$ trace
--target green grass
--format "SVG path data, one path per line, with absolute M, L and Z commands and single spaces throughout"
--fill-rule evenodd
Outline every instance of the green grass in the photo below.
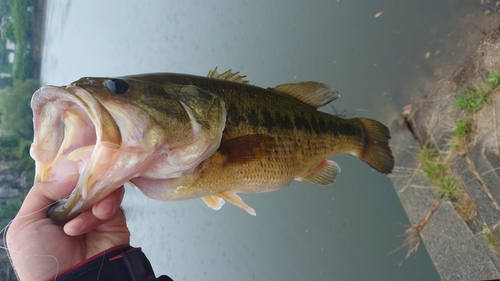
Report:
M 470 113 L 474 113 L 480 110 L 482 106 L 487 105 L 491 103 L 491 99 L 489 95 L 500 83 L 500 75 L 494 72 L 490 72 L 486 78 L 487 83 L 478 89 L 467 88 L 462 91 L 457 97 L 455 102 L 455 106 L 459 109 L 465 110 Z
M 464 186 L 460 177 L 453 174 L 451 170 L 448 168 L 449 164 L 441 155 L 447 155 L 451 151 L 457 152 L 462 156 L 467 153 L 467 134 L 471 131 L 473 114 L 480 110 L 484 106 L 490 104 L 491 100 L 489 96 L 492 91 L 500 85 L 500 75 L 493 72 L 488 74 L 486 81 L 488 82 L 481 86 L 481 90 L 476 90 L 469 88 L 464 89 L 457 97 L 455 101 L 455 105 L 458 110 L 465 110 L 460 115 L 465 116 L 457 121 L 454 131 L 454 135 L 452 141 L 448 147 L 449 151 L 442 152 L 435 149 L 430 145 L 421 144 L 417 157 L 421 169 L 440 197 L 435 207 L 431 208 L 420 222 L 406 230 L 407 237 L 403 243 L 403 246 L 408 246 L 408 253 L 406 258 L 412 253 L 417 251 L 420 241 L 419 231 L 423 228 L 439 205 L 444 200 L 449 200 L 453 205 L 455 210 L 462 220 L 467 221 L 473 220 L 476 215 L 477 208 L 475 203 L 466 191 Z M 482 230 L 488 243 L 494 247 L 496 251 L 500 254 L 500 241 L 485 224 Z
M 418 155 L 418 159 L 423 171 L 431 182 L 436 183 L 445 176 L 446 169 L 444 165 L 438 161 L 438 156 L 435 150 L 426 145 L 421 145 Z
M 486 241 L 489 245 L 493 246 L 497 252 L 500 252 L 500 240 L 494 235 L 489 227 L 484 222 L 482 233 L 485 235 Z
M 474 113 L 480 110 L 482 106 L 490 104 L 491 98 L 487 95 L 490 93 L 480 90 L 466 89 L 458 95 L 455 101 L 455 105 L 458 109 L 462 109 L 470 113 Z
M 469 117 L 464 117 L 466 118 L 459 119 L 456 124 L 455 130 L 455 137 L 460 138 L 464 137 L 466 133 L 467 133 L 470 131 L 471 125 L 471 118 Z
M 493 88 L 498 86 L 500 82 L 500 75 L 494 72 L 492 72 L 488 74 L 487 80 L 488 82 Z
M 463 153 L 464 153 L 465 150 L 464 150 L 466 142 L 466 138 L 467 134 L 471 129 L 471 117 L 467 116 L 457 121 L 454 131 L 454 137 L 452 143 L 452 150 L 456 152 Z
M 437 191 L 441 198 L 448 198 L 453 201 L 458 197 L 456 193 L 457 189 L 461 188 L 461 183 L 459 179 L 453 176 L 447 176 L 446 165 L 440 161 L 439 155 L 431 148 L 427 146 L 421 146 L 418 156 L 419 161 L 423 170 L 427 177 L 435 187 Z
M 438 190 L 437 190 L 441 197 L 443 198 L 447 197 L 452 199 L 456 198 L 455 193 L 460 184 L 459 180 L 456 177 L 444 176 L 439 183 Z
M 471 219 L 475 213 L 476 207 L 474 203 L 467 194 L 460 179 L 447 170 L 447 163 L 445 163 L 441 160 L 439 154 L 432 147 L 425 145 L 421 145 L 418 154 L 418 160 L 423 171 L 436 190 L 442 200 L 444 199 L 448 199 L 452 202 L 460 217 L 465 221 L 467 221 Z

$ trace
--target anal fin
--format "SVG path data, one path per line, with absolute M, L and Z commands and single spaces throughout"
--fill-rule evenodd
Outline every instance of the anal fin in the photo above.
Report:
M 219 196 L 236 206 L 241 208 L 251 215 L 256 216 L 256 213 L 254 209 L 249 206 L 245 203 L 243 201 L 236 193 L 236 191 L 232 190 L 227 190 L 229 191 L 224 191 L 216 194 Z
M 333 161 L 325 159 L 320 164 L 313 168 L 309 170 L 306 174 L 296 177 L 295 180 L 309 183 L 319 185 L 327 185 L 333 183 L 340 172 L 340 167 Z

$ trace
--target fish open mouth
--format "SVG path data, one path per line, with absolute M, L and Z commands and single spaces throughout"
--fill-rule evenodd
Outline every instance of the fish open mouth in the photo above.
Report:
M 65 89 L 47 86 L 40 89 L 36 92 L 32 99 L 32 105 L 34 116 L 34 141 L 30 152 L 37 164 L 36 181 L 54 181 L 63 179 L 74 174 L 80 174 L 84 168 L 82 163 L 69 160 L 68 157 L 71 153 L 80 149 L 95 145 L 97 139 L 94 125 L 87 112 L 83 109 L 89 107 L 80 99 Z
M 110 113 L 86 90 L 75 86 L 63 87 L 44 86 L 33 95 L 31 104 L 34 116 L 34 141 L 31 147 L 30 154 L 36 162 L 36 168 L 35 181 L 45 182 L 62 180 L 75 174 L 81 175 L 87 172 L 87 166 L 92 159 L 103 153 L 102 149 L 97 152 L 96 145 L 116 149 L 121 143 L 121 137 L 120 132 Z M 88 197 L 88 187 L 92 185 L 87 184 L 87 188 L 75 188 L 75 192 L 81 193 L 70 195 L 71 201 L 79 201 Z M 76 202 L 68 202 L 64 204 L 71 210 Z

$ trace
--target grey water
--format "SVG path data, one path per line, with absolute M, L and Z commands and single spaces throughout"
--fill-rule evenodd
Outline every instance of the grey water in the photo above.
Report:
M 246 75 L 252 84 L 267 87 L 289 82 L 313 80 L 329 84 L 340 92 L 341 97 L 321 110 L 377 119 L 389 126 L 409 99 L 400 93 L 424 59 L 426 51 L 439 49 L 440 35 L 453 33 L 453 22 L 472 9 L 478 9 L 469 1 L 391 1 L 387 0 L 281 1 L 245 1 L 241 0 L 197 1 L 47 0 L 41 79 L 43 84 L 64 85 L 84 76 L 114 76 L 153 72 L 176 72 L 205 75 L 216 66 L 221 70 L 232 69 Z M 241 196 L 256 212 L 256 218 L 228 203 L 219 211 L 210 210 L 200 199 L 177 202 L 161 202 L 146 198 L 141 192 L 128 187 L 123 204 L 132 234 L 132 245 L 142 247 L 157 274 L 167 274 L 176 280 L 440 280 L 423 244 L 415 255 L 399 265 L 406 254 L 405 249 L 397 250 L 405 238 L 403 234 L 409 222 L 390 181 L 354 157 L 342 155 L 333 158 L 343 169 L 334 185 L 321 187 L 296 182 L 277 192 Z

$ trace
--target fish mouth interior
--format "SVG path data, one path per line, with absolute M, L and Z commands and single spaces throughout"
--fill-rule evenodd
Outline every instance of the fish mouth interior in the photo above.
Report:
M 32 100 L 34 131 L 34 140 L 30 152 L 36 163 L 35 181 L 58 181 L 75 174 L 81 174 L 90 159 L 98 138 L 99 133 L 96 129 L 96 125 L 92 119 L 95 114 L 90 110 L 88 102 L 83 101 L 78 93 L 86 90 L 77 87 L 67 88 L 61 88 L 48 86 L 42 88 L 35 93 Z

